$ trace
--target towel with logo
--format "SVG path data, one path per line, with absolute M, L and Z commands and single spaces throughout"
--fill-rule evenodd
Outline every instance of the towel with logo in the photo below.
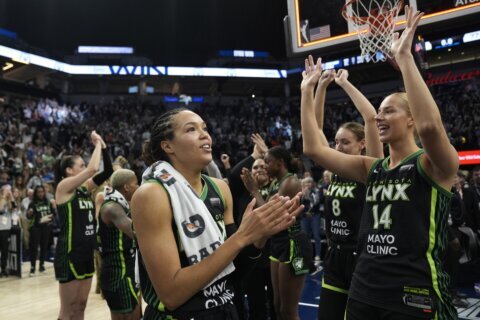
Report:
M 224 228 L 220 228 L 217 224 L 204 203 L 195 192 L 191 186 L 183 176 L 167 162 L 162 161 L 158 161 L 145 170 L 142 176 L 142 183 L 148 180 L 153 179 L 160 181 L 170 196 L 171 205 L 174 219 L 178 232 L 181 246 L 180 250 L 184 250 L 187 257 L 190 263 L 194 264 L 196 259 L 190 259 L 191 256 L 202 257 L 206 257 L 203 253 L 206 248 L 217 248 L 223 243 L 226 238 L 226 233 Z M 235 270 L 233 263 L 230 263 L 226 268 L 205 287 L 206 288 L 218 280 L 226 276 Z

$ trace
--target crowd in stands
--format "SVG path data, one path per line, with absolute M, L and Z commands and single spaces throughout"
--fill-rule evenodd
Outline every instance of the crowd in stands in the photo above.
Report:
M 88 138 L 85 133 L 95 129 L 104 136 L 113 157 L 123 154 L 131 163 L 133 168 L 141 170 L 143 165 L 139 157 L 143 143 L 150 135 L 148 129 L 155 116 L 167 109 L 165 105 L 156 105 L 120 99 L 101 105 L 93 105 L 85 104 L 71 105 L 48 99 L 40 100 L 14 100 L 0 107 L 0 169 L 8 175 L 7 181 L 20 175 L 29 189 L 41 180 L 48 182 L 52 181 L 52 171 L 55 158 L 60 152 L 83 154 L 88 153 Z M 235 105 L 226 107 L 218 104 L 203 105 L 195 109 L 207 122 L 214 141 L 214 150 L 216 160 L 223 153 L 229 154 L 233 163 L 246 156 L 251 148 L 249 137 L 252 132 L 259 132 L 265 139 L 269 146 L 281 145 L 292 151 L 297 156 L 301 154 L 301 139 L 298 102 L 286 102 L 276 105 L 260 99 L 247 99 L 238 101 Z M 438 86 L 434 88 L 436 100 L 441 110 L 443 118 L 452 143 L 457 149 L 480 149 L 480 94 L 475 82 L 461 82 L 457 84 Z M 325 119 L 325 135 L 332 140 L 338 125 L 347 121 L 362 122 L 361 117 L 350 102 L 340 102 L 327 107 L 328 115 Z M 380 99 L 373 99 L 373 105 L 379 105 Z

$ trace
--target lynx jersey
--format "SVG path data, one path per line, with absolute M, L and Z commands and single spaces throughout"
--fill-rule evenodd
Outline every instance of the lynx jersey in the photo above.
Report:
M 149 315 L 149 319 L 188 319 L 193 318 L 196 312 L 207 310 L 232 302 L 234 294 L 233 287 L 228 276 L 220 279 L 197 293 L 184 304 L 173 311 L 167 309 L 162 303 L 156 293 L 141 258 L 141 253 L 139 250 L 139 264 L 140 282 L 143 296 L 148 305 L 148 312 L 144 313 Z M 219 227 L 224 229 L 224 220 L 225 202 L 221 193 L 215 182 L 207 176 L 202 175 L 204 185 L 201 196 L 200 196 Z M 175 235 L 180 258 L 181 266 L 186 267 L 190 265 L 189 260 L 182 249 L 178 235 L 182 231 L 177 229 L 175 222 L 172 217 L 172 228 Z M 164 182 L 159 179 L 150 179 L 144 183 L 158 183 L 162 185 Z M 206 256 L 198 257 L 201 260 L 213 252 L 211 248 L 205 248 L 204 252 Z
M 442 268 L 441 258 L 447 243 L 447 221 L 451 194 L 431 180 L 427 175 L 421 165 L 421 156 L 424 151 L 419 150 L 406 158 L 393 169 L 389 169 L 389 158 L 377 161 L 372 167 L 368 175 L 365 209 L 362 217 L 359 238 L 359 256 L 350 289 L 350 297 L 361 302 L 399 312 L 420 318 L 424 317 L 429 318 L 435 315 L 440 319 L 456 319 L 456 311 L 451 303 L 448 291 L 449 278 Z
M 83 186 L 76 189 L 72 197 L 65 203 L 61 204 L 57 207 L 60 226 L 60 231 L 57 244 L 57 256 L 61 255 L 68 258 L 73 261 L 84 261 L 93 259 L 93 251 L 96 245 L 95 234 L 96 228 L 95 209 L 94 204 L 91 198 L 91 193 Z
M 108 204 L 115 203 L 121 207 L 128 218 L 131 218 L 130 208 L 128 203 L 121 193 L 113 189 L 107 187 L 104 192 L 105 196 L 104 201 L 100 210 L 100 215 L 98 223 L 98 229 L 97 240 L 99 245 L 99 249 L 102 259 L 101 285 L 103 290 L 107 289 L 111 291 L 115 290 L 126 275 L 134 279 L 135 257 L 135 249 L 133 240 L 112 224 L 106 225 L 101 216 L 103 210 Z
M 326 196 L 325 211 L 326 230 L 327 238 L 335 245 L 354 245 L 357 243 L 359 226 L 365 200 L 366 186 L 361 183 L 343 178 L 335 174 L 332 178 L 331 183 L 329 184 Z

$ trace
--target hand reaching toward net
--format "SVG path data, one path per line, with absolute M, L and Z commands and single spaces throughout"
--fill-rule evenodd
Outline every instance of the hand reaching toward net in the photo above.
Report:
M 394 33 L 393 36 L 391 49 L 391 53 L 395 58 L 397 62 L 403 58 L 412 54 L 411 49 L 415 32 L 420 20 L 424 13 L 416 10 L 408 5 L 405 7 L 406 23 L 406 27 L 400 36 L 398 32 Z
M 321 58 L 318 58 L 317 63 L 315 64 L 312 56 L 310 54 L 308 58 L 309 59 L 305 59 L 305 69 L 302 73 L 303 81 L 302 79 L 301 88 L 302 91 L 308 88 L 314 88 L 318 82 L 322 74 L 323 68 L 322 70 Z

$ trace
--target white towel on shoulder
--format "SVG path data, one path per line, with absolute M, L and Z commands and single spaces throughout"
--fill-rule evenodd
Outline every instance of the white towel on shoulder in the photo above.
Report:
M 167 191 L 170 197 L 173 216 L 178 232 L 181 246 L 180 250 L 184 250 L 190 264 L 192 265 L 197 263 L 211 254 L 222 244 L 226 238 L 225 228 L 220 228 L 208 210 L 205 204 L 198 196 L 184 177 L 167 162 L 159 161 L 146 169 L 142 176 L 142 183 L 151 179 L 155 179 L 161 183 Z M 219 275 L 208 284 L 205 288 L 220 279 L 226 276 L 235 270 L 233 263 L 230 263 Z

